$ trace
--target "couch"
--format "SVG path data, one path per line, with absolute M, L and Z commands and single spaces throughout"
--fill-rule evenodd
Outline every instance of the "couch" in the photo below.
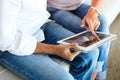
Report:
M 112 25 L 112 23 L 117 16 L 120 12 L 120 3 L 119 5 L 120 1 L 118 0 L 103 0 L 103 2 L 102 6 L 101 11 L 105 16 L 107 19 L 110 25 L 111 23 Z M 13 73 L 2 66 L 0 64 L 0 80 L 24 80 Z M 61 65 L 63 67 L 64 67 L 65 70 L 69 71 L 69 69 L 70 65 L 64 62 L 63 62 L 56 59 L 52 59 Z M 90 4 L 90 0 L 89 0 L 86 2 Z

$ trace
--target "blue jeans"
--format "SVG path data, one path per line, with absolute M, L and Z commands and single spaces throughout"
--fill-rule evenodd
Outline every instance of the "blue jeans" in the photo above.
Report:
M 10 53 L 6 51 L 7 52 L 1 52 L 0 50 L 0 64 L 4 65 L 6 67 L 20 76 L 26 79 L 27 80 L 74 80 L 74 79 L 70 72 L 68 72 L 61 67 L 58 63 L 54 62 L 49 55 L 38 54 L 34 54 L 27 56 L 18 56 L 11 54 Z M 77 56 L 81 61 L 77 63 L 81 64 L 82 65 L 78 65 L 82 68 L 78 71 L 80 72 L 75 74 L 77 75 L 78 73 L 80 78 L 77 80 L 91 80 L 91 79 L 95 66 L 96 65 L 99 53 L 99 51 L 98 49 L 94 49 L 94 50 L 88 53 L 89 54 L 81 53 Z M 57 24 L 53 22 L 49 22 L 44 25 L 43 26 L 42 28 L 45 34 L 45 41 L 42 42 L 44 43 L 57 45 L 56 41 L 57 41 L 64 38 L 76 34 L 66 29 L 58 24 Z M 72 62 L 62 59 L 61 60 L 68 62 L 72 65 L 74 63 L 74 59 Z
M 48 10 L 51 14 L 51 15 L 50 19 L 55 20 L 55 22 L 64 26 L 64 28 L 68 29 L 68 30 L 73 32 L 74 33 L 78 33 L 85 30 L 85 28 L 80 28 L 80 26 L 82 22 L 82 20 L 87 13 L 89 8 L 90 8 L 90 5 L 86 4 L 83 4 L 75 10 L 69 11 L 62 10 L 50 7 L 49 6 Z M 96 66 L 96 70 L 98 73 L 97 79 L 98 77 L 100 80 L 102 79 L 106 79 L 106 74 L 107 66 L 108 58 L 109 48 L 110 44 L 108 43 L 106 44 L 105 44 L 99 47 L 99 56 L 98 61 Z M 100 16 L 99 14 L 100 25 L 97 31 L 100 31 L 105 33 L 109 33 L 109 24 L 108 24 L 106 19 L 105 18 L 103 14 L 101 14 Z M 100 66 L 102 67 L 99 67 Z

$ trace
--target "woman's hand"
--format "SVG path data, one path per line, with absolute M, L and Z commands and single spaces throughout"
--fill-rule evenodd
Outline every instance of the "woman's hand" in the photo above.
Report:
M 97 30 L 100 24 L 100 22 L 98 18 L 99 13 L 93 8 L 91 7 L 85 17 L 83 18 L 81 26 L 83 28 L 85 28 L 89 30 L 94 34 L 94 30 Z
M 78 44 L 76 43 L 72 43 L 70 44 L 61 44 L 56 47 L 56 55 L 60 56 L 61 57 L 70 61 L 72 61 L 80 52 L 79 51 L 75 52 L 70 52 L 70 48 L 77 48 L 78 46 Z

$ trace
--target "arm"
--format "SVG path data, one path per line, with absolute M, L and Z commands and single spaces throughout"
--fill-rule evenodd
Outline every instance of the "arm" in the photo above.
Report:
M 71 48 L 77 48 L 78 45 L 75 43 L 68 44 L 64 45 L 52 45 L 41 43 L 38 42 L 34 53 L 39 54 L 45 54 L 56 55 L 68 60 L 72 61 L 80 52 L 72 52 L 71 54 L 70 49 Z
M 18 32 L 16 23 L 17 19 L 17 14 L 18 16 L 20 9 L 21 11 L 21 5 L 19 1 L 21 0 L 2 0 L 2 4 L 1 2 L 2 8 L 0 10 L 1 10 L 0 19 L 0 50 L 4 51 L 8 51 L 13 54 L 18 55 L 29 55 L 33 53 L 40 54 L 49 54 L 53 55 L 51 54 L 57 55 L 66 59 L 70 60 L 70 61 L 74 59 L 75 56 L 79 54 L 79 52 L 77 52 L 71 53 L 69 49 L 70 48 L 76 48 L 77 46 L 76 44 L 60 45 L 51 45 L 37 42 L 36 38 L 34 36 L 26 34 L 21 31 L 19 31 Z
M 95 1 L 97 0 L 92 0 L 91 5 L 92 6 L 98 9 L 100 9 L 101 8 L 102 0 L 99 0 Z

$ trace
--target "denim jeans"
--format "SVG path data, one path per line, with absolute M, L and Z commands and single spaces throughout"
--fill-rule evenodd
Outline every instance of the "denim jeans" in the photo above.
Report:
M 26 79 L 27 80 L 74 80 L 74 79 L 70 72 L 68 72 L 62 67 L 57 63 L 52 60 L 50 56 L 46 54 L 47 55 L 39 54 L 34 54 L 27 56 L 17 56 L 12 54 L 8 52 L 7 51 L 3 52 L 0 51 L 0 64 L 4 65 L 6 67 L 20 76 Z M 80 73 L 75 73 L 80 75 L 80 79 L 78 80 L 91 80 L 91 79 L 95 66 L 96 65 L 99 53 L 99 50 L 97 48 L 93 50 L 86 54 L 85 53 L 81 53 L 78 55 L 81 61 L 79 62 L 78 63 L 82 64 L 78 66 L 82 67 L 81 68 L 79 72 Z M 42 28 L 44 32 L 45 36 L 45 41 L 42 42 L 44 43 L 57 45 L 57 41 L 64 38 L 76 34 L 66 29 L 58 24 L 57 24 L 53 22 L 49 22 L 45 24 L 44 24 Z M 70 63 L 70 64 L 74 63 L 74 59 L 73 62 L 68 61 L 63 59 L 63 61 L 66 61 Z
M 82 22 L 82 20 L 87 13 L 89 8 L 90 8 L 90 5 L 86 4 L 83 4 L 75 10 L 69 11 L 62 10 L 50 7 L 48 7 L 48 11 L 52 14 L 51 15 L 50 19 L 55 20 L 55 22 L 64 26 L 64 28 L 65 28 L 74 33 L 78 33 L 85 30 L 85 28 L 80 28 L 80 26 Z M 96 66 L 96 70 L 98 73 L 98 74 L 97 78 L 101 80 L 102 79 L 106 79 L 106 72 L 107 68 L 108 56 L 110 43 L 106 43 L 108 44 L 105 44 L 99 47 L 99 56 L 98 61 Z M 100 25 L 97 31 L 100 31 L 105 33 L 109 33 L 109 24 L 108 24 L 106 19 L 102 13 L 100 16 L 99 14 Z

